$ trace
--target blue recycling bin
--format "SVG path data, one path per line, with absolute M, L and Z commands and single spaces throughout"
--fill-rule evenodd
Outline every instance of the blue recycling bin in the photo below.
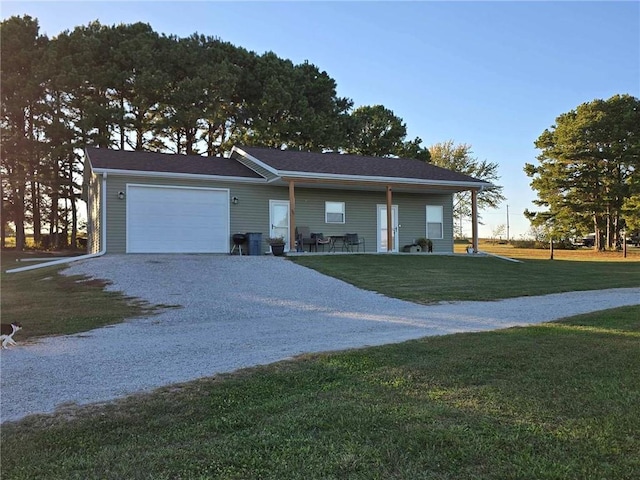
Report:
M 246 235 L 246 239 L 248 248 L 248 255 L 262 255 L 262 232 L 248 232 L 244 235 Z

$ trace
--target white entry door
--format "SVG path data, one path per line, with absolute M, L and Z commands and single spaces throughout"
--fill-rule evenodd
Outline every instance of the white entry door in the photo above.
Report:
M 290 206 L 289 201 L 275 200 L 269 200 L 270 210 L 270 230 L 269 237 L 283 237 L 285 240 L 285 251 L 289 249 L 290 232 L 289 211 Z
M 388 230 L 387 219 L 387 207 L 384 203 L 377 205 L 377 252 L 387 252 L 387 234 Z M 399 238 L 398 231 L 399 227 L 398 222 L 398 205 L 392 205 L 392 251 L 397 253 L 399 249 Z

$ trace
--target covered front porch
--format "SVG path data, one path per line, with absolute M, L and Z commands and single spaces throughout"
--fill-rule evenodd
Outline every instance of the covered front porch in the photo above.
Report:
M 428 237 L 429 228 L 434 233 L 435 253 L 453 254 L 453 229 L 452 194 L 467 190 L 471 191 L 472 207 L 472 251 L 478 253 L 478 209 L 477 195 L 483 186 L 463 187 L 456 185 L 409 185 L 402 183 L 349 180 L 295 178 L 285 177 L 280 180 L 288 186 L 288 200 L 279 205 L 282 214 L 288 217 L 286 233 L 288 252 L 295 253 L 302 249 L 311 250 L 311 246 L 300 245 L 296 232 L 303 227 L 314 233 L 322 233 L 327 242 L 322 245 L 325 253 L 402 253 L 403 246 Z M 319 208 L 326 208 L 325 204 L 342 204 L 344 209 L 334 215 L 344 215 L 342 222 L 329 223 L 327 212 L 319 212 Z M 364 245 L 351 248 L 343 244 L 347 233 L 357 235 Z M 438 231 L 438 224 L 429 224 L 429 208 L 435 212 L 435 217 L 440 210 L 440 237 L 436 236 Z M 278 233 L 272 230 L 271 235 L 283 233 L 283 228 Z M 278 225 L 271 218 L 273 227 Z

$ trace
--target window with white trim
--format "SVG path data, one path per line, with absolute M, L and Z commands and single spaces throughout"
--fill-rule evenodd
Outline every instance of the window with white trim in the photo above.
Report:
M 345 224 L 345 202 L 337 202 L 325 201 L 325 223 L 330 223 Z
M 426 237 L 430 239 L 443 239 L 443 206 L 438 206 L 426 205 Z

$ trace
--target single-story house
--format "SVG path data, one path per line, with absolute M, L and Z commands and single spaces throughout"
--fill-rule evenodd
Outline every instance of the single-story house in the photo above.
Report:
M 263 238 L 281 236 L 287 240 L 287 249 L 295 249 L 295 226 L 304 226 L 325 236 L 355 233 L 366 240 L 364 246 L 367 252 L 394 252 L 422 237 L 432 240 L 434 252 L 453 252 L 453 193 L 463 191 L 472 191 L 474 247 L 477 251 L 477 192 L 493 186 L 489 183 L 414 159 L 372 157 L 331 153 L 315 153 L 252 147 L 234 147 L 229 158 L 183 155 L 91 148 L 86 149 L 85 183 L 88 206 L 88 253 L 228 253 L 233 245 L 233 233 L 260 232 Z M 264 252 L 269 250 L 264 241 Z

